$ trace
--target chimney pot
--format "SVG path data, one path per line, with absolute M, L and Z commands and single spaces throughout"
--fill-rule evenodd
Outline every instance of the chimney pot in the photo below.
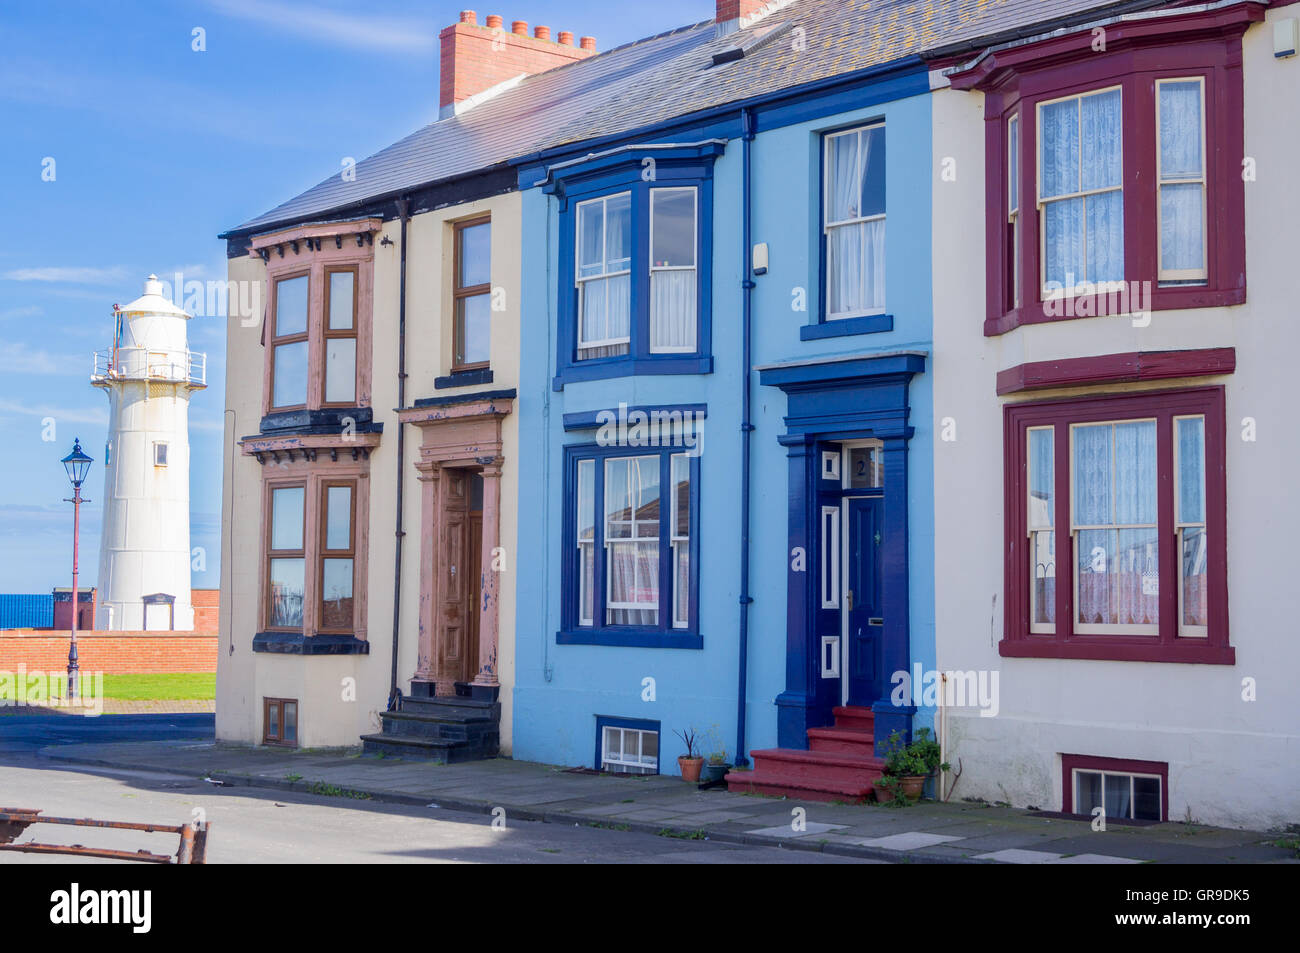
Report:
M 572 46 L 574 41 L 574 33 L 567 31 L 561 31 L 558 35 L 558 41 L 561 45 Z
M 592 51 L 596 50 L 596 38 L 589 36 L 582 36 L 580 42 L 581 49 Z
M 551 30 L 549 26 L 537 26 L 534 30 L 534 35 L 537 39 L 549 41 L 551 38 Z
M 503 24 L 503 18 L 499 15 L 487 15 L 486 20 L 486 26 L 489 28 L 501 28 Z
M 517 35 L 526 36 L 528 32 L 528 25 L 526 21 L 517 20 L 512 22 L 512 32 Z
M 460 22 L 463 23 L 474 25 L 476 24 L 476 13 L 472 10 L 467 10 L 460 13 Z

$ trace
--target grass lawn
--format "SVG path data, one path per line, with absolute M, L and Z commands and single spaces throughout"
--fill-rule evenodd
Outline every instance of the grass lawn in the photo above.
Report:
M 104 674 L 104 698 L 135 701 L 144 700 L 215 700 L 215 673 L 149 673 L 145 674 Z

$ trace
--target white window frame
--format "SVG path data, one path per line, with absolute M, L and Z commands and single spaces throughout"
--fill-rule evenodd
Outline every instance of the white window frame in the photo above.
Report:
M 1026 428 L 1025 458 L 1027 467 L 1025 489 L 1027 551 L 1029 555 L 1029 620 L 1031 633 L 1055 635 L 1057 631 L 1057 623 L 1042 623 L 1034 621 L 1037 616 L 1035 598 L 1038 565 L 1035 535 L 1051 532 L 1055 536 L 1059 529 L 1056 524 L 1055 504 L 1049 510 L 1050 528 L 1035 527 L 1032 511 L 1032 496 L 1030 490 L 1029 467 L 1033 461 L 1031 434 L 1035 431 L 1048 431 L 1051 435 L 1053 482 L 1053 497 L 1055 497 L 1055 479 L 1059 462 L 1055 453 L 1056 424 L 1046 424 Z M 1060 577 L 1059 552 L 1059 536 L 1055 537 L 1053 547 L 1055 551 L 1053 565 L 1058 586 Z
M 609 520 L 607 514 L 599 514 L 603 522 L 606 572 L 606 613 L 613 611 L 654 611 L 656 619 L 652 626 L 658 626 L 660 605 L 659 576 L 655 578 L 656 598 L 653 603 L 617 602 L 612 598 L 612 586 L 613 574 L 609 569 L 613 548 L 619 546 L 631 546 L 634 550 L 639 544 L 652 543 L 660 550 L 661 531 L 660 524 L 662 517 L 664 488 L 661 484 L 659 488 L 659 520 L 655 521 L 656 532 L 654 536 L 637 536 L 638 525 L 650 525 L 649 521 L 638 520 L 633 509 L 630 520 L 616 522 L 628 522 L 630 531 L 630 536 L 611 539 L 609 532 Z M 609 456 L 605 458 L 603 480 L 603 485 L 606 489 L 609 484 L 609 467 L 611 463 L 641 460 L 653 460 L 656 468 L 661 467 L 661 457 L 657 455 L 633 455 L 624 456 Z M 663 559 L 664 554 L 659 550 L 657 563 Z M 630 465 L 628 471 L 630 480 L 633 469 Z M 606 626 L 616 626 L 607 619 Z
M 596 460 L 592 458 L 583 458 L 576 461 L 576 479 L 578 491 L 575 508 L 575 534 L 578 553 L 578 593 L 577 614 L 579 626 L 588 627 L 594 626 L 594 587 L 597 583 L 595 577 L 594 551 L 597 514 L 595 508 L 594 485 L 590 488 L 592 492 L 592 519 L 593 537 L 589 540 L 582 540 L 582 491 L 585 483 L 584 476 L 584 464 L 590 464 L 590 471 L 587 478 L 594 484 Z M 593 577 L 591 581 L 592 590 L 592 615 L 584 615 L 587 598 L 587 579 L 585 570 L 587 554 L 586 549 L 592 549 Z
M 1156 168 L 1157 254 L 1158 282 L 1180 284 L 1184 283 L 1201 284 L 1208 282 L 1208 196 L 1206 122 L 1206 85 L 1204 76 L 1166 77 L 1155 81 Z M 1200 138 L 1201 172 L 1198 178 L 1165 178 L 1162 166 L 1160 95 L 1162 84 L 1198 83 L 1200 100 Z M 1166 186 L 1199 184 L 1201 188 L 1202 267 L 1198 269 L 1166 270 L 1160 265 L 1163 260 L 1163 212 L 1162 191 Z
M 840 506 L 821 506 L 820 515 L 821 556 L 820 561 L 821 598 L 821 609 L 839 609 L 840 569 Z
M 1091 282 L 1087 275 L 1075 276 L 1076 285 L 1061 289 L 1047 288 L 1046 223 L 1045 209 L 1047 205 L 1080 198 L 1086 199 L 1083 220 L 1084 268 L 1087 269 L 1087 197 L 1120 192 L 1122 206 L 1125 189 L 1124 171 L 1123 110 L 1124 96 L 1122 85 L 1113 85 L 1040 101 L 1035 104 L 1035 149 L 1036 209 L 1038 217 L 1040 294 L 1044 302 L 1077 294 L 1090 283 L 1098 293 L 1121 289 L 1125 281 Z M 1113 92 L 1120 92 L 1121 110 L 1120 155 L 1121 169 L 1120 186 L 1079 191 L 1043 198 L 1042 151 L 1042 114 L 1045 107 L 1071 100 L 1079 100 L 1078 114 L 1080 127 L 1079 186 L 1083 172 L 1081 115 L 1083 98 Z M 1123 237 L 1127 252 L 1127 233 Z
M 1208 638 L 1208 625 L 1197 626 L 1185 624 L 1184 604 L 1185 586 L 1184 576 L 1183 539 L 1184 531 L 1188 529 L 1200 529 L 1202 533 L 1202 544 L 1199 558 L 1206 563 L 1206 579 L 1208 584 L 1209 533 L 1205 520 L 1194 522 L 1181 520 L 1181 483 L 1182 479 L 1180 453 L 1181 444 L 1178 438 L 1178 426 L 1180 420 L 1200 420 L 1202 424 L 1202 458 L 1204 463 L 1207 453 L 1205 445 L 1209 440 L 1208 424 L 1204 414 L 1174 415 L 1171 428 L 1174 457 L 1174 533 L 1177 545 L 1176 550 L 1178 597 L 1178 636 L 1190 638 Z M 1201 494 L 1203 517 L 1208 516 L 1207 483 L 1208 475 L 1203 469 Z
M 689 346 L 667 347 L 650 345 L 650 353 L 681 353 L 692 354 L 698 352 L 699 324 L 699 209 L 698 186 L 667 186 L 649 189 L 650 226 L 647 256 L 649 265 L 649 293 L 653 300 L 653 285 L 656 272 L 688 271 L 696 274 L 696 293 L 693 301 L 694 333 L 694 343 Z M 670 192 L 691 192 L 693 205 L 692 252 L 693 265 L 689 266 L 656 266 L 654 260 L 655 214 L 655 194 Z M 648 313 L 653 321 L 653 304 Z
M 682 536 L 677 534 L 679 502 L 676 484 L 673 480 L 674 462 L 680 458 L 684 463 L 688 489 L 687 510 L 688 530 L 694 532 L 695 528 L 690 519 L 690 494 L 692 490 L 691 455 L 684 453 L 670 455 L 669 462 L 670 486 L 668 491 L 671 496 L 669 534 L 672 567 L 671 571 L 672 583 L 670 594 L 672 628 L 685 630 L 689 628 L 690 600 L 690 573 L 693 568 L 690 564 L 690 535 Z M 678 592 L 679 579 L 677 569 L 680 547 L 685 549 L 688 569 L 685 594 L 686 618 L 679 618 L 677 613 L 679 598 L 682 594 Z
M 651 758 L 644 754 L 645 748 L 643 735 L 653 735 L 658 743 L 660 739 L 658 731 L 605 724 L 601 726 L 601 762 L 600 767 L 602 771 L 608 770 L 607 765 L 616 765 L 629 770 L 610 772 L 624 774 L 653 775 L 658 773 L 658 756 Z M 608 756 L 609 732 L 618 732 L 620 736 L 620 755 L 617 759 Z M 628 735 L 636 737 L 638 743 L 636 760 L 629 760 L 626 755 Z
M 832 154 L 831 144 L 833 140 L 849 135 L 856 135 L 878 128 L 885 129 L 886 123 L 882 120 L 824 135 L 822 146 L 823 178 L 822 213 L 824 238 L 828 250 L 830 236 L 833 229 L 866 224 L 887 219 L 887 192 L 886 197 L 886 213 L 858 217 L 841 221 L 831 221 L 829 216 L 833 184 L 830 158 Z M 823 289 L 826 299 L 825 316 L 827 321 L 886 314 L 887 308 L 838 312 L 831 312 L 829 304 L 832 278 L 828 251 L 827 253 L 825 283 Z M 859 209 L 861 206 L 861 195 L 859 195 Z
M 1164 782 L 1160 775 L 1137 772 L 1123 772 L 1092 768 L 1075 767 L 1071 769 L 1072 801 L 1075 814 L 1085 814 L 1080 801 L 1079 775 L 1084 773 L 1101 775 L 1102 779 L 1101 788 L 1103 813 L 1107 819 L 1140 820 L 1135 817 L 1136 798 L 1135 793 L 1135 779 L 1139 778 L 1156 780 L 1158 787 L 1158 811 L 1160 823 L 1164 821 Z M 1105 782 L 1107 777 L 1123 777 L 1129 779 L 1129 799 L 1130 813 L 1122 818 L 1110 811 L 1106 803 L 1106 787 Z
M 632 255 L 629 247 L 628 268 L 618 271 L 609 271 L 607 230 L 608 226 L 608 201 L 626 195 L 629 200 L 629 221 L 632 218 L 632 191 L 624 191 L 579 202 L 575 207 L 575 245 L 574 249 L 575 263 L 575 287 L 578 293 L 577 312 L 576 347 L 579 354 L 585 350 L 631 344 L 632 318 L 630 302 L 628 319 L 629 335 L 621 338 L 609 338 L 593 341 L 583 341 L 584 312 L 586 301 L 584 283 L 595 280 L 602 280 L 631 274 Z M 582 207 L 601 203 L 601 253 L 602 273 L 582 276 Z
M 1078 635 L 1132 635 L 1155 636 L 1159 634 L 1159 620 L 1153 624 L 1115 624 L 1081 623 L 1078 618 L 1079 610 L 1079 568 L 1078 533 L 1090 530 L 1119 531 L 1135 529 L 1152 530 L 1159 546 L 1160 532 L 1158 502 L 1155 523 L 1077 524 L 1075 517 L 1076 488 L 1075 445 L 1076 428 L 1102 425 L 1112 427 L 1111 480 L 1112 494 L 1115 487 L 1115 457 L 1113 445 L 1114 427 L 1126 423 L 1151 423 L 1155 425 L 1157 434 L 1156 465 L 1157 480 L 1159 471 L 1159 420 L 1153 417 L 1091 420 L 1069 423 L 1070 533 L 1072 543 L 1071 578 L 1074 617 L 1071 621 L 1073 632 Z M 1159 574 L 1160 558 L 1157 550 L 1157 580 L 1163 584 Z
M 1020 151 L 1020 135 L 1021 131 L 1020 116 L 1018 111 L 1008 119 L 1007 141 L 1008 223 L 1012 230 L 1011 252 L 1012 266 L 1013 307 L 1020 307 L 1021 258 L 1019 250 L 1020 222 L 1020 183 L 1023 172 Z

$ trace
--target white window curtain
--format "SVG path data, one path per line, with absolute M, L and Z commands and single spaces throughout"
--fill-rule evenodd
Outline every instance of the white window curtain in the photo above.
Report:
M 1044 251 L 1042 268 L 1045 293 L 1069 291 L 1086 282 L 1094 284 L 1124 281 L 1122 111 L 1121 91 L 1113 89 L 1039 105 L 1039 169 Z
M 1073 429 L 1074 484 L 1073 519 L 1077 543 L 1076 575 L 1077 619 L 1082 633 L 1090 626 L 1113 627 L 1144 633 L 1157 631 L 1159 607 L 1159 542 L 1157 508 L 1156 424 L 1152 420 L 1120 423 L 1076 425 Z
M 1157 85 L 1158 92 L 1160 179 L 1160 279 L 1172 281 L 1198 281 L 1207 278 L 1205 231 L 1205 174 L 1202 119 L 1203 105 L 1203 85 L 1200 79 L 1159 81 Z
M 657 625 L 659 617 L 659 561 L 660 515 L 659 456 L 608 459 L 605 466 L 605 536 L 607 585 L 606 625 Z
M 883 312 L 885 305 L 885 211 L 883 171 L 884 126 L 874 127 L 833 135 L 826 140 L 827 155 L 825 209 L 827 252 L 827 317 L 836 318 Z
M 577 216 L 577 281 L 579 296 L 578 360 L 627 354 L 630 337 L 630 193 L 622 194 L 580 203 Z
M 662 188 L 651 190 L 650 333 L 651 352 L 670 353 L 687 353 L 696 351 L 697 305 L 696 243 L 696 188 Z

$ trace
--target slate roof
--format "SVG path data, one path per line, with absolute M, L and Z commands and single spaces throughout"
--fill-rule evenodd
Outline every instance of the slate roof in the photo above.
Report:
M 461 114 L 429 125 L 356 165 L 356 181 L 346 182 L 337 174 L 276 208 L 241 225 L 221 237 L 264 232 L 293 223 L 327 219 L 333 210 L 462 176 L 560 146 L 634 130 L 712 108 L 935 51 L 947 51 L 976 39 L 1028 35 L 1087 12 L 1090 18 L 1169 4 L 1172 0 L 794 0 L 741 32 L 719 38 L 711 20 L 643 39 L 532 77 Z M 712 54 L 775 25 L 781 26 L 739 60 L 714 66 Z

